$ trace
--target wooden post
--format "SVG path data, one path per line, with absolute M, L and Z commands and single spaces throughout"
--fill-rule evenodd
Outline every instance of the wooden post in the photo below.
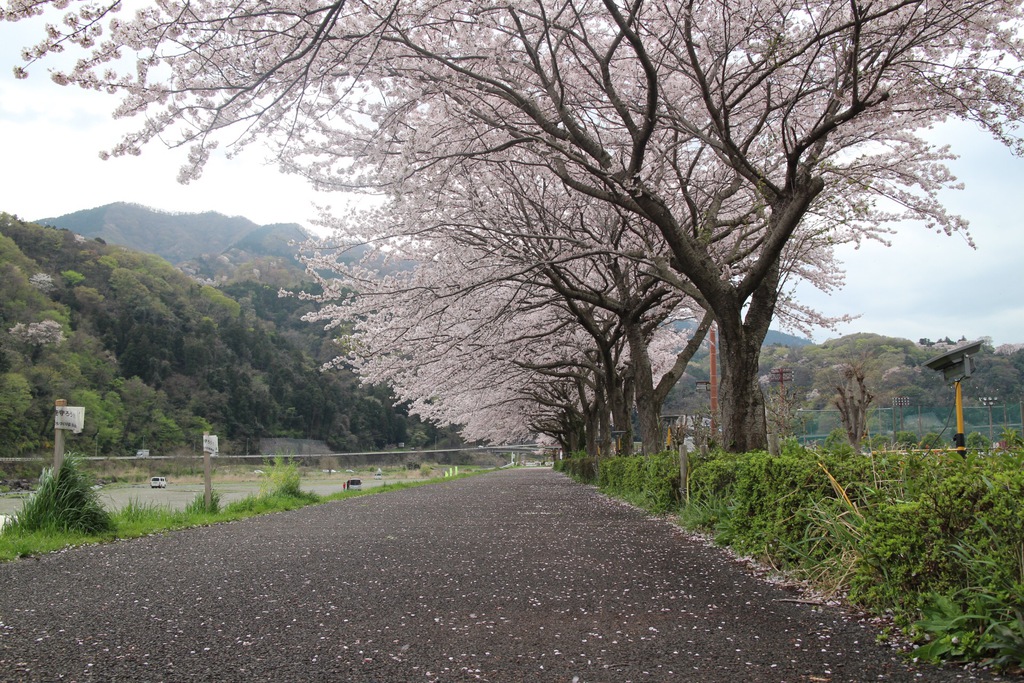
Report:
M 688 504 L 689 500 L 688 475 L 688 453 L 684 442 L 681 441 L 678 448 L 680 475 L 680 495 L 683 502 Z
M 54 450 L 54 456 L 53 475 L 56 480 L 63 462 L 65 446 L 65 439 L 64 430 L 55 427 Z M 55 408 L 67 407 L 67 401 L 63 399 L 57 399 L 55 402 Z
M 212 501 L 211 468 L 211 455 L 208 448 L 206 448 L 206 438 L 209 432 L 204 432 L 204 446 L 203 450 L 204 458 L 204 496 L 205 510 L 210 512 Z
M 718 397 L 717 354 L 717 340 L 716 325 L 712 325 L 710 332 L 709 358 L 710 368 L 710 400 L 711 422 L 710 438 L 717 443 Z

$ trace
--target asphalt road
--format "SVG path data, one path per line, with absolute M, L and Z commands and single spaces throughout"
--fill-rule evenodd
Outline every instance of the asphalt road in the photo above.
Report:
M 514 470 L 347 500 L 227 524 L 66 551 L 0 565 L 0 680 L 206 681 L 498 681 L 627 682 L 631 681 L 778 682 L 995 680 L 960 670 L 910 666 L 889 648 L 876 644 L 873 628 L 835 608 L 803 604 L 792 590 L 762 581 L 721 550 L 691 539 L 670 524 L 614 501 L 549 470 Z

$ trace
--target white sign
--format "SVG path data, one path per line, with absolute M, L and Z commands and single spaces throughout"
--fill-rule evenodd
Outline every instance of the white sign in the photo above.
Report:
M 55 429 L 70 430 L 76 433 L 80 433 L 84 427 L 84 407 L 64 406 L 57 406 L 55 409 Z
M 216 455 L 218 452 L 218 437 L 215 435 L 203 435 L 203 451 L 212 455 Z

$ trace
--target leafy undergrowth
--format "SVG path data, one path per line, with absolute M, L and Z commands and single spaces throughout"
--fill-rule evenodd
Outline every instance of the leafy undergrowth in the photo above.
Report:
M 679 492 L 679 465 L 668 455 L 602 459 L 595 479 L 604 491 L 655 512 L 672 511 L 682 526 L 712 535 L 716 543 L 757 559 L 813 586 L 819 592 L 837 596 L 879 615 L 891 616 L 920 647 L 909 654 L 922 660 L 972 662 L 1017 672 L 1024 664 L 1024 450 L 978 454 L 893 452 L 862 455 L 847 449 L 809 450 L 791 441 L 778 456 L 763 452 L 736 454 L 717 452 L 690 456 L 688 484 Z M 573 467 L 559 468 L 581 479 Z
M 105 525 L 95 526 L 96 510 L 92 504 L 99 505 L 89 477 L 84 474 L 76 458 L 71 456 L 61 469 L 58 483 L 72 481 L 77 492 L 69 495 L 66 484 L 59 488 L 43 476 L 39 490 L 0 532 L 0 562 L 56 551 L 72 546 L 134 538 L 170 531 L 239 520 L 258 515 L 291 510 L 330 501 L 405 489 L 468 477 L 480 472 L 468 472 L 450 477 L 387 484 L 362 490 L 346 490 L 327 496 L 301 491 L 297 466 L 279 457 L 275 460 L 263 482 L 260 492 L 221 507 L 219 494 L 213 490 L 211 505 L 207 508 L 204 494 L 200 493 L 184 510 L 173 510 L 166 506 L 144 504 L 133 501 L 109 515 L 99 508 L 107 520 Z M 76 519 L 79 514 L 91 527 Z M 65 476 L 70 461 L 72 471 Z

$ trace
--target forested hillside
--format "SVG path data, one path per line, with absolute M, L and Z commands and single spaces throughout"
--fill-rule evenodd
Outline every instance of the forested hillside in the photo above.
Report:
M 903 397 L 909 406 L 950 406 L 953 402 L 953 390 L 940 374 L 925 367 L 927 360 L 954 346 L 960 341 L 951 339 L 914 341 L 871 333 L 858 333 L 816 344 L 800 346 L 767 346 L 762 350 L 759 372 L 763 388 L 770 399 L 779 397 L 784 386 L 777 381 L 782 375 L 789 409 L 833 410 L 838 387 L 844 384 L 843 371 L 848 368 L 858 368 L 863 374 L 865 387 L 872 396 L 871 407 L 892 407 L 894 398 Z M 1009 345 L 998 348 L 985 344 L 976 358 L 976 370 L 964 384 L 964 406 L 982 406 L 981 397 L 995 398 L 1001 404 L 1019 404 L 1024 398 L 1024 345 Z M 708 397 L 704 388 L 694 383 L 709 380 L 709 356 L 705 350 L 691 363 L 688 373 L 674 391 L 666 410 L 667 414 L 692 413 L 707 409 Z
M 196 449 L 203 430 L 220 435 L 222 452 L 254 452 L 259 437 L 274 436 L 321 439 L 338 451 L 378 448 L 402 442 L 412 445 L 432 444 L 439 438 L 435 430 L 393 407 L 387 389 L 362 387 L 348 371 L 319 372 L 319 363 L 334 354 L 321 330 L 298 320 L 306 303 L 277 297 L 277 287 L 255 282 L 237 282 L 224 291 L 196 283 L 158 257 L 107 244 L 64 230 L 25 223 L 0 213 L 0 455 L 16 455 L 44 451 L 51 447 L 54 399 L 63 398 L 86 409 L 86 430 L 69 445 L 91 454 L 130 454 L 143 447 L 157 453 Z

